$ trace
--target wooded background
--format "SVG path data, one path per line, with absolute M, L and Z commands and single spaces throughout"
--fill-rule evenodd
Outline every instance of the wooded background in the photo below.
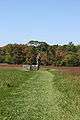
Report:
M 0 63 L 17 64 L 36 64 L 36 58 L 39 53 L 40 53 L 40 59 L 41 65 L 46 65 L 63 66 L 80 66 L 80 45 L 74 45 L 71 41 L 69 44 L 65 45 L 50 45 L 44 42 L 32 41 L 31 41 L 27 44 L 9 44 L 5 46 L 1 47 L 0 48 Z

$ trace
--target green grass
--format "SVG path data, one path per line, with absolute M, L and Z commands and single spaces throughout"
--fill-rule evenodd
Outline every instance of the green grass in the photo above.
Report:
M 77 75 L 60 73 L 54 70 L 44 70 L 27 72 L 15 69 L 0 69 L 0 120 L 80 120 L 80 75 Z

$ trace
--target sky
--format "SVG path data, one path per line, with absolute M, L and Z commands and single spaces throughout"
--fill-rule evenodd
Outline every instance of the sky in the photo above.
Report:
M 11 43 L 19 43 L 26 44 L 28 41 L 33 40 L 37 40 L 46 42 L 50 44 L 69 44 L 67 43 L 72 42 L 75 44 L 80 44 L 80 0 L 0 0 L 0 46 Z

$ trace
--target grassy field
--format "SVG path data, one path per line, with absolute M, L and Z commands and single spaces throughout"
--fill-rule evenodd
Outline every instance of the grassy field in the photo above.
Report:
M 79 73 L 77 74 L 61 72 L 57 71 L 53 69 L 47 69 L 36 71 L 27 72 L 20 70 L 14 69 L 8 68 L 10 69 L 5 68 L 1 68 L 0 71 L 0 120 L 80 120 L 80 75 Z

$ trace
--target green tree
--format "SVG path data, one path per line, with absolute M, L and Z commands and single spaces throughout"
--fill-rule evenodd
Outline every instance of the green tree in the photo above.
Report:
M 5 62 L 11 64 L 9 63 L 13 63 L 13 57 L 10 56 L 12 55 L 7 54 L 5 57 Z
M 79 64 L 79 60 L 76 53 L 74 54 L 75 53 L 70 53 L 66 55 L 63 61 L 64 61 L 64 65 L 69 66 L 78 66 Z

